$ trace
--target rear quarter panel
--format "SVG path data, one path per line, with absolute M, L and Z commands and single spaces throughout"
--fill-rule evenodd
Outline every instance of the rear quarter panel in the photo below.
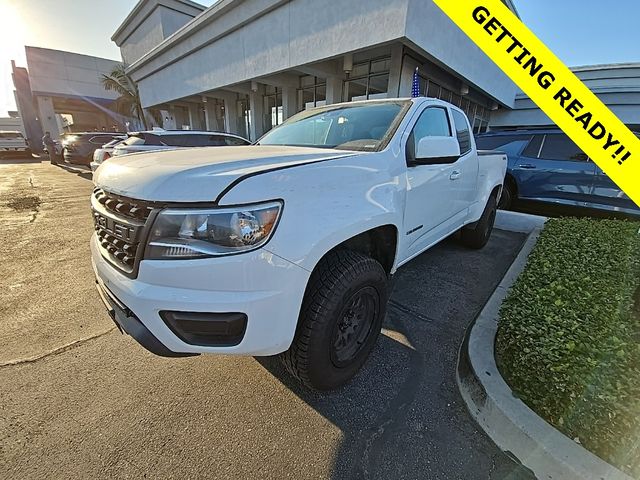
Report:
M 508 159 L 506 154 L 498 151 L 486 151 L 478 150 L 479 170 L 477 185 L 477 193 L 476 202 L 470 207 L 469 217 L 470 221 L 474 222 L 480 219 L 491 194 L 497 187 L 502 187 L 504 182 L 508 164 Z

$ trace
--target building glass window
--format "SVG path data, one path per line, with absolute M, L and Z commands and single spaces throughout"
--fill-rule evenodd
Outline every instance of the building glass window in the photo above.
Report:
M 488 128 L 490 117 L 490 110 L 484 106 L 469 99 L 461 95 L 431 79 L 420 76 L 420 90 L 422 94 L 428 97 L 440 99 L 450 103 L 462 109 L 468 117 L 475 134 L 486 132 Z
M 354 65 L 348 79 L 344 84 L 344 98 L 348 101 L 353 101 L 371 99 L 387 98 L 389 81 L 389 73 L 391 60 L 389 56 Z
M 300 87 L 298 90 L 298 111 L 300 111 L 319 106 L 323 106 L 326 105 L 326 79 L 313 76 L 302 76 L 300 79 Z

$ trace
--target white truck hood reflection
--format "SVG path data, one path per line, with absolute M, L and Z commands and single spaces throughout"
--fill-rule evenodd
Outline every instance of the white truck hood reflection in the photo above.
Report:
M 141 200 L 169 202 L 212 202 L 233 182 L 242 177 L 270 170 L 350 156 L 358 154 L 354 152 L 336 150 L 278 146 L 236 146 L 232 147 L 213 147 L 151 152 L 111 158 L 102 165 L 93 176 L 96 186 L 112 193 Z

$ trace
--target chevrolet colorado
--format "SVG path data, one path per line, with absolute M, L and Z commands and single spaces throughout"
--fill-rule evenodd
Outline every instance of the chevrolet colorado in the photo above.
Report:
M 327 106 L 301 112 L 262 137 L 255 145 L 154 152 L 110 160 L 97 169 L 91 204 L 95 226 L 90 248 L 99 292 L 117 326 L 153 353 L 165 356 L 189 356 L 203 353 L 266 356 L 279 354 L 289 371 L 305 385 L 319 390 L 336 388 L 350 380 L 362 366 L 379 336 L 389 294 L 389 280 L 398 268 L 459 229 L 461 241 L 471 248 L 482 248 L 490 237 L 507 165 L 505 154 L 477 151 L 468 120 L 459 108 L 433 98 L 364 101 Z

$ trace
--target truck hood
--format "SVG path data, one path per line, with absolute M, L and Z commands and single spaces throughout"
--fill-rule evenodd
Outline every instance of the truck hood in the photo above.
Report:
M 112 158 L 102 164 L 94 174 L 94 182 L 96 186 L 112 193 L 141 200 L 168 202 L 213 202 L 229 185 L 245 176 L 258 174 L 267 171 L 356 155 L 360 152 L 298 147 L 274 146 L 234 146 L 232 147 L 212 147 L 141 153 Z

